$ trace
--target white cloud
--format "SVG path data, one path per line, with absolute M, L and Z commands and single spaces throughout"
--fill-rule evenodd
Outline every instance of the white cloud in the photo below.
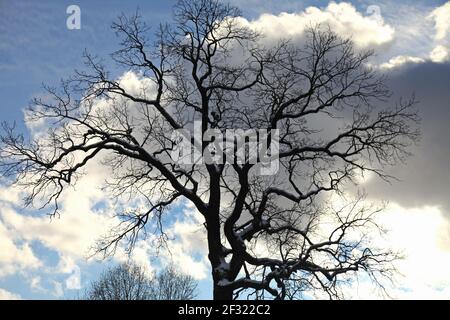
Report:
M 81 289 L 81 271 L 79 267 L 77 266 L 75 266 L 73 270 L 71 275 L 67 278 L 65 282 L 66 286 L 67 289 L 72 290 L 77 290 Z
M 1 288 L 0 289 L 0 300 L 20 300 L 21 298 L 21 296 L 17 294 L 10 292 Z
M 37 138 L 44 135 L 47 129 L 48 122 L 45 118 L 41 117 L 37 119 L 36 119 L 32 117 L 32 113 L 28 112 L 30 111 L 26 109 L 24 111 L 23 109 L 24 120 L 25 124 L 31 135 L 35 138 Z M 42 108 L 36 106 L 36 110 L 41 111 Z
M 14 241 L 14 237 L 13 233 L 0 223 L 0 241 L 1 245 L 0 256 L 0 277 L 12 274 L 24 270 L 36 269 L 42 265 L 41 261 L 37 258 L 29 244 L 18 241 Z
M 171 239 L 168 244 L 170 250 L 163 253 L 162 257 L 163 261 L 173 263 L 183 272 L 193 277 L 198 280 L 204 279 L 208 276 L 209 270 L 209 262 L 207 258 L 207 249 L 206 232 L 203 223 L 203 219 L 198 212 L 192 205 L 188 204 L 184 210 L 182 215 L 184 218 L 177 221 L 170 228 L 167 233 Z
M 365 16 L 356 10 L 352 4 L 344 2 L 338 3 L 330 2 L 326 8 L 308 7 L 303 12 L 293 13 L 287 13 L 283 12 L 278 15 L 268 14 L 263 14 L 255 20 L 249 21 L 240 17 L 240 21 L 244 24 L 263 33 L 267 37 L 273 39 L 278 39 L 281 37 L 290 37 L 294 38 L 302 36 L 307 28 L 318 24 L 325 25 L 329 25 L 333 31 L 342 36 L 347 37 L 351 36 L 355 44 L 359 47 L 370 47 L 388 44 L 394 40 L 395 30 L 389 25 L 385 24 L 381 16 L 377 15 Z
M 397 56 L 392 58 L 387 62 L 380 65 L 381 70 L 382 69 L 391 69 L 398 68 L 407 64 L 416 64 L 425 62 L 425 60 L 421 58 L 417 57 L 407 56 Z
M 149 78 L 144 77 L 141 75 L 139 75 L 132 71 L 128 71 L 119 77 L 118 81 L 125 91 L 135 96 L 145 97 L 149 95 L 153 97 L 156 92 L 156 84 Z
M 437 63 L 441 63 L 446 62 L 450 60 L 450 51 L 448 46 L 450 42 L 450 5 L 450 1 L 443 5 L 434 9 L 428 18 L 434 20 L 435 34 L 434 38 L 435 40 L 435 45 L 429 55 L 430 61 Z
M 394 204 L 389 206 L 388 210 L 383 214 L 381 222 L 391 231 L 387 236 L 386 243 L 395 247 L 399 250 L 403 250 L 405 257 L 404 261 L 399 261 L 398 267 L 404 278 L 399 279 L 400 284 L 405 290 L 397 290 L 397 296 L 406 298 L 413 297 L 430 298 L 438 296 L 442 298 L 450 299 L 450 290 L 442 290 L 450 287 L 450 237 L 448 233 L 450 226 L 448 221 L 444 216 L 438 207 L 428 207 L 409 209 L 403 208 Z M 424 292 L 435 292 L 432 296 Z
M 19 203 L 20 201 L 20 192 L 17 187 L 8 187 L 0 186 L 0 202 L 15 203 Z
M 62 283 L 57 281 L 53 281 L 53 288 L 52 295 L 58 298 L 60 298 L 64 295 L 64 291 Z
M 450 299 L 450 237 L 448 233 L 450 226 L 448 221 L 438 207 L 404 208 L 392 202 L 379 216 L 378 223 L 388 231 L 383 237 L 377 236 L 372 238 L 371 245 L 375 247 L 390 249 L 401 254 L 404 258 L 397 261 L 395 265 L 399 273 L 395 276 L 393 283 L 384 282 L 385 288 L 389 296 L 385 298 L 381 293 L 367 277 L 361 277 L 344 291 L 346 298 L 359 299 L 391 298 L 398 299 Z
M 0 228 L 7 229 L 9 239 L 30 243 L 37 240 L 49 248 L 55 250 L 61 255 L 76 259 L 86 257 L 95 241 L 103 234 L 107 232 L 111 226 L 117 222 L 113 217 L 109 203 L 100 187 L 108 173 L 101 168 L 100 164 L 92 162 L 88 166 L 87 170 L 88 174 L 80 178 L 75 188 L 70 188 L 63 193 L 61 199 L 61 216 L 51 218 L 43 213 L 36 215 L 29 215 L 15 211 L 11 206 L 16 203 L 17 197 L 13 188 L 7 190 L 11 192 L 11 203 L 0 208 L 0 217 L 3 223 Z M 8 199 L 8 192 L 3 189 L 4 199 Z
M 386 279 L 382 282 L 389 296 L 385 296 L 363 272 L 358 273 L 358 278 L 353 278 L 351 285 L 343 287 L 343 291 L 345 299 L 380 299 L 384 298 L 403 299 L 450 299 L 450 248 L 450 222 L 440 208 L 436 206 L 427 206 L 411 208 L 405 208 L 396 203 L 389 203 L 375 218 L 376 223 L 387 232 L 383 233 L 362 231 L 370 247 L 399 253 L 403 257 L 393 264 L 399 272 L 392 278 L 393 283 Z M 330 200 L 335 208 L 340 208 L 353 199 L 352 193 L 346 193 L 345 198 L 335 195 L 330 196 Z M 321 223 L 321 234 L 327 235 L 334 228 L 332 223 L 325 218 Z M 347 239 L 360 239 L 361 235 L 357 229 Z M 360 203 L 361 206 L 366 206 L 373 202 L 377 203 L 377 199 L 366 199 L 365 203 Z M 326 299 L 325 295 L 319 296 Z
M 62 256 L 55 270 L 59 273 L 71 274 L 65 280 L 66 289 L 75 290 L 81 289 L 81 271 L 80 267 L 76 263 L 76 262 L 73 258 L 66 256 Z
M 35 276 L 30 279 L 30 286 L 32 289 L 39 290 L 43 290 L 42 286 L 41 285 L 41 277 L 39 276 Z
M 39 217 L 20 214 L 10 209 L 3 208 L 0 212 L 4 222 L 11 231 L 15 233 L 14 238 L 24 240 L 28 242 L 35 241 L 39 241 L 47 247 L 56 251 L 63 255 L 69 255 L 70 257 L 81 258 L 86 257 L 90 248 L 102 233 L 106 232 L 110 220 L 104 216 L 93 213 L 89 211 L 73 211 L 63 212 L 64 217 L 51 219 L 44 215 Z
M 399 4 L 380 4 L 380 6 L 368 6 L 365 14 L 357 10 L 353 4 L 346 2 L 331 2 L 324 8 L 313 6 L 291 13 L 283 12 L 277 15 L 268 13 L 261 14 L 258 18 L 250 21 L 244 18 L 239 18 L 242 24 L 259 31 L 266 36 L 266 41 L 272 43 L 283 37 L 291 38 L 296 41 L 301 41 L 305 31 L 310 26 L 320 24 L 325 26 L 329 25 L 333 31 L 344 37 L 351 37 L 358 48 L 374 48 L 383 46 L 382 50 L 376 50 L 377 56 L 372 58 L 374 65 L 386 70 L 394 69 L 411 64 L 423 63 L 427 61 L 438 62 L 449 61 L 448 46 L 444 43 L 436 43 L 427 35 L 433 32 L 431 18 L 435 23 L 436 35 L 435 40 L 444 40 L 450 32 L 450 2 L 433 9 L 424 5 L 415 7 Z M 389 56 L 394 57 L 385 62 Z
M 152 245 L 155 238 L 153 235 L 149 234 L 145 240 L 141 240 L 137 241 L 131 254 L 129 254 L 125 251 L 123 247 L 118 247 L 114 255 L 114 259 L 122 263 L 126 263 L 131 261 L 143 267 L 146 272 L 150 275 L 154 274 L 155 269 L 152 263 L 151 257 L 156 257 L 157 253 L 156 248 Z
M 450 1 L 432 11 L 431 15 L 429 17 L 434 20 L 436 33 L 435 35 L 435 39 L 438 40 L 442 40 L 446 38 L 450 30 Z
M 442 45 L 438 45 L 431 51 L 430 56 L 430 58 L 432 62 L 439 63 L 445 62 L 449 60 L 450 60 L 450 54 L 449 49 Z

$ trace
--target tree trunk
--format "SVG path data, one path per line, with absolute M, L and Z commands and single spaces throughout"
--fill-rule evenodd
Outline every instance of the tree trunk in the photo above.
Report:
M 220 287 L 216 284 L 214 284 L 213 296 L 213 300 L 232 300 L 233 296 L 233 291 L 229 289 L 225 289 L 221 287 Z

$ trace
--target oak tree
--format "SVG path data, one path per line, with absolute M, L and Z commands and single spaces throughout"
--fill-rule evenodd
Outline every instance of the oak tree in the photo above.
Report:
M 417 120 L 413 99 L 392 104 L 385 79 L 369 66 L 372 53 L 355 47 L 350 39 L 342 38 L 325 26 L 311 26 L 300 41 L 285 39 L 271 45 L 264 41 L 264 35 L 243 23 L 237 8 L 216 0 L 181 0 L 175 5 L 173 23 L 159 26 L 153 37 L 140 14 L 120 16 L 112 27 L 120 39 L 120 49 L 112 54 L 112 59 L 126 71 L 138 75 L 143 85 L 132 90 L 113 77 L 101 60 L 89 54 L 85 55 L 87 68 L 62 83 L 60 88 L 47 87 L 47 95 L 34 100 L 28 111 L 28 120 L 46 121 L 48 133 L 30 140 L 17 133 L 13 126 L 4 123 L 1 139 L 0 166 L 3 176 L 12 176 L 29 191 L 27 205 L 40 197 L 57 212 L 61 193 L 82 175 L 87 164 L 101 157 L 112 172 L 106 190 L 113 196 L 146 197 L 146 210 L 129 210 L 119 213 L 122 223 L 99 243 L 99 251 L 111 254 L 118 245 L 124 245 L 130 250 L 155 219 L 163 237 L 163 214 L 179 201 L 190 202 L 203 218 L 212 278 L 214 299 L 230 299 L 239 297 L 284 299 L 301 297 L 304 292 L 325 292 L 331 298 L 340 297 L 342 283 L 363 272 L 380 285 L 382 277 L 390 277 L 396 255 L 387 248 L 378 248 L 368 240 L 371 233 L 379 229 L 374 216 L 378 209 L 368 209 L 360 198 L 337 207 L 330 195 L 343 193 L 350 183 L 357 184 L 362 173 L 368 173 L 389 180 L 384 167 L 405 160 L 410 144 L 418 139 Z M 173 132 L 193 132 L 194 123 L 200 123 L 201 135 L 211 132 L 226 134 L 227 130 L 240 129 L 244 132 L 262 129 L 269 133 L 261 139 L 268 145 L 276 142 L 279 150 L 269 158 L 277 163 L 277 172 L 262 174 L 260 164 L 247 161 L 195 161 L 188 163 L 177 161 L 173 155 L 179 141 L 173 138 Z M 215 144 L 213 138 L 191 143 L 204 154 Z M 278 132 L 277 142 L 271 133 Z

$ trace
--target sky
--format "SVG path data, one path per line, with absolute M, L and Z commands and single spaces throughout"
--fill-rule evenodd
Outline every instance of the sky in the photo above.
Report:
M 373 49 L 376 55 L 370 63 L 388 76 L 388 84 L 398 97 L 415 94 L 420 103 L 422 140 L 413 150 L 414 155 L 408 161 L 388 170 L 400 180 L 388 185 L 369 175 L 361 184 L 372 201 L 390 201 L 380 220 L 391 231 L 383 242 L 406 253 L 398 267 L 403 276 L 389 289 L 393 298 L 435 298 L 450 299 L 450 152 L 450 127 L 448 121 L 450 114 L 450 1 L 358 1 L 230 0 L 231 4 L 240 7 L 246 23 L 260 30 L 271 40 L 285 34 L 294 40 L 303 34 L 305 26 L 312 22 L 328 23 L 340 35 L 353 38 L 356 47 Z M 118 48 L 118 41 L 109 25 L 120 13 L 131 14 L 138 8 L 148 24 L 156 27 L 160 23 L 170 22 L 174 1 L 0 1 L 0 120 L 16 122 L 23 133 L 32 135 L 34 128 L 26 124 L 23 111 L 32 97 L 42 93 L 42 84 L 57 85 L 60 79 L 70 76 L 74 69 L 83 68 L 82 52 L 86 50 L 103 58 L 115 75 L 122 76 L 116 66 L 108 61 L 108 55 Z M 0 180 L 0 299 L 70 299 L 79 296 L 91 280 L 96 278 L 105 267 L 128 258 L 120 251 L 112 258 L 103 261 L 98 257 L 89 258 L 90 249 L 98 236 L 106 232 L 114 219 L 107 210 L 112 206 L 99 187 L 108 174 L 96 169 L 94 164 L 89 175 L 82 179 L 76 188 L 62 197 L 66 208 L 60 217 L 50 218 L 45 211 L 26 210 L 21 206 L 20 191 Z M 173 262 L 199 281 L 200 298 L 211 298 L 211 283 L 201 220 L 190 205 L 181 203 L 167 216 L 171 252 L 160 252 L 158 257 L 151 239 L 139 242 L 131 258 L 154 271 L 167 261 Z M 81 9 L 81 29 L 72 31 L 66 27 L 67 7 L 74 4 Z M 363 281 L 348 294 L 356 298 L 377 298 L 368 284 Z

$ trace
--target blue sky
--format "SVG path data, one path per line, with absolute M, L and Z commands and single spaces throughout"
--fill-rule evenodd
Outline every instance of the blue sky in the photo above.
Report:
M 25 134 L 26 129 L 23 123 L 23 111 L 32 97 L 42 93 L 42 83 L 58 86 L 59 79 L 70 76 L 75 68 L 83 68 L 82 54 L 85 49 L 103 58 L 112 71 L 118 76 L 125 71 L 108 62 L 108 55 L 118 48 L 117 40 L 110 27 L 111 23 L 120 13 L 131 14 L 138 8 L 148 24 L 156 27 L 160 23 L 170 22 L 173 1 L 5 1 L 0 0 L 0 120 L 16 121 Z M 437 64 L 444 80 L 448 79 L 448 60 L 433 58 L 430 52 L 438 46 L 449 48 L 450 42 L 447 38 L 439 40 L 433 38 L 434 31 L 432 21 L 427 18 L 434 9 L 443 6 L 447 1 L 376 1 L 357 0 L 345 2 L 352 5 L 361 16 L 368 16 L 367 8 L 371 5 L 379 6 L 384 26 L 388 25 L 395 29 L 395 39 L 380 44 L 377 58 L 374 62 L 386 70 L 393 79 L 403 79 L 408 71 L 413 73 L 416 80 L 421 77 L 411 68 L 420 66 L 424 68 L 431 64 Z M 77 296 L 81 290 L 68 288 L 66 281 L 80 269 L 82 290 L 89 280 L 94 279 L 111 261 L 96 262 L 88 261 L 79 256 L 61 251 L 43 236 L 12 240 L 13 245 L 23 252 L 26 244 L 41 263 L 38 267 L 26 268 L 0 273 L 0 288 L 16 296 L 27 299 L 44 299 L 69 298 Z M 311 5 L 323 11 L 329 5 L 329 1 L 305 1 L 283 0 L 274 1 L 232 0 L 231 3 L 241 7 L 244 17 L 250 21 L 257 20 L 262 13 L 278 15 L 282 12 L 301 13 Z M 74 3 L 81 8 L 81 30 L 66 29 L 66 8 Z M 45 216 L 45 212 L 25 212 L 18 203 L 0 197 L 0 212 L 2 204 L 20 215 L 47 218 L 49 224 L 55 223 Z M 200 283 L 200 298 L 211 298 L 211 284 L 207 276 Z M 445 208 L 444 200 L 438 199 L 434 202 L 417 205 L 431 208 Z M 447 219 L 439 220 L 444 213 L 437 213 L 429 208 L 430 215 L 445 224 Z M 4 215 L 1 221 L 5 226 L 5 235 L 15 231 L 5 220 Z M 441 283 L 432 288 L 446 289 L 449 283 Z M 439 100 L 442 105 L 449 104 L 448 96 Z M 424 87 L 419 80 L 415 85 L 419 91 Z M 402 205 L 398 211 L 403 213 L 410 209 Z M 376 184 L 373 189 L 384 197 Z M 38 232 L 44 228 L 39 226 L 32 230 Z M 63 256 L 68 261 L 64 267 Z M 418 225 L 423 220 L 418 216 Z M 170 224 L 177 218 L 170 218 Z M 446 161 L 438 163 L 445 166 Z M 422 94 L 428 96 L 428 91 Z
M 153 1 L 155 3 L 134 1 L 81 1 L 77 2 L 69 1 L 0 1 L 1 14 L 0 27 L 0 80 L 2 84 L 0 91 L 2 99 L 2 112 L 17 120 L 22 120 L 21 110 L 28 102 L 31 97 L 41 92 L 41 83 L 57 84 L 59 80 L 71 74 L 75 68 L 83 67 L 82 53 L 86 49 L 100 56 L 106 57 L 117 48 L 117 40 L 110 28 L 112 21 L 122 12 L 128 14 L 133 13 L 138 7 L 151 24 L 163 23 L 169 19 L 171 10 L 171 1 Z M 66 8 L 73 3 L 80 6 L 82 13 L 82 30 L 70 30 L 66 28 Z

